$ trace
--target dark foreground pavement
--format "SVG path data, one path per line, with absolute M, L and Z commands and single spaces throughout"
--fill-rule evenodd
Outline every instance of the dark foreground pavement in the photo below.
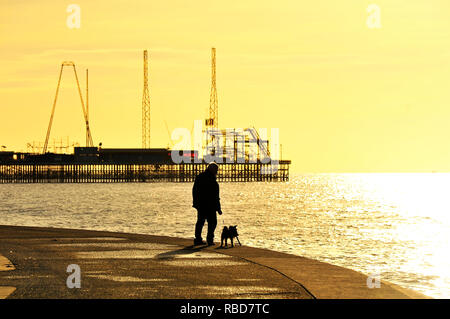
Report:
M 80 230 L 28 227 L 0 226 L 0 298 L 184 298 L 268 298 L 299 299 L 322 298 L 426 298 L 422 295 L 382 281 L 380 288 L 368 288 L 366 275 L 347 269 L 305 258 L 271 251 L 243 246 L 225 249 L 214 246 L 192 246 L 192 240 L 158 236 Z M 67 273 L 67 266 L 77 264 L 81 272 L 81 288 L 68 288 L 66 282 L 71 273 Z

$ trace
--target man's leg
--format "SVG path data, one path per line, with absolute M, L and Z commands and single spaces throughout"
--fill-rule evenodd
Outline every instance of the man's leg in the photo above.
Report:
M 214 233 L 217 223 L 217 219 L 216 212 L 209 212 L 207 218 L 208 225 L 208 229 L 207 240 L 208 244 L 213 244 L 214 237 Z
M 197 210 L 197 221 L 195 227 L 195 238 L 194 242 L 196 242 L 201 243 L 202 241 L 202 235 L 201 237 L 203 227 L 206 219 L 203 212 L 199 210 Z

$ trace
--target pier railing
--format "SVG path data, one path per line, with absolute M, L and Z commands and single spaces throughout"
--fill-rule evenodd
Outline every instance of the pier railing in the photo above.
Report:
M 206 169 L 207 163 L 159 164 L 82 164 L 0 164 L 0 183 L 114 183 L 137 182 L 193 182 L 198 174 Z M 268 181 L 278 182 L 289 181 L 289 169 L 290 161 L 280 161 L 276 166 L 261 163 L 225 164 L 219 164 L 218 181 L 227 182 L 263 182 Z

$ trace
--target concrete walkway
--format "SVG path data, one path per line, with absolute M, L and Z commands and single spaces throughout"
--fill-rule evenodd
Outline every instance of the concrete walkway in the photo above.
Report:
M 13 265 L 7 258 L 0 254 L 0 272 L 9 271 L 16 269 Z M 5 286 L 0 286 L 0 299 L 3 299 L 10 295 L 15 289 L 15 287 Z
M 5 226 L 0 226 L 0 252 L 16 266 L 14 271 L 0 271 L 0 298 L 86 298 L 272 298 L 295 299 L 328 298 L 427 298 L 420 294 L 382 281 L 380 288 L 367 288 L 367 275 L 350 270 L 306 258 L 246 246 L 225 249 L 214 246 L 192 246 L 192 240 L 159 236 L 63 229 Z M 67 288 L 67 278 L 73 274 L 66 271 L 67 267 L 74 264 L 79 266 L 81 288 Z M 0 261 L 0 270 L 14 269 L 4 256 Z

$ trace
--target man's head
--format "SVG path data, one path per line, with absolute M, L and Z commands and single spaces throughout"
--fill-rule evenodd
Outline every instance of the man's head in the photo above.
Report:
M 218 166 L 217 164 L 213 162 L 208 165 L 207 170 L 211 172 L 214 176 L 216 176 L 218 171 Z

